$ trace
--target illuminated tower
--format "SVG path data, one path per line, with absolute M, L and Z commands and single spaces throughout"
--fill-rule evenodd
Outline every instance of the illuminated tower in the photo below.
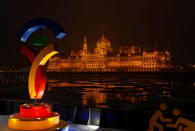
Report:
M 83 48 L 82 52 L 82 56 L 87 56 L 88 54 L 87 44 L 86 35 L 84 38 Z
M 98 55 L 103 56 L 107 55 L 108 52 L 112 51 L 111 46 L 111 45 L 110 41 L 106 38 L 105 39 L 104 35 L 98 40 L 97 45 L 96 49 L 95 47 L 94 53 Z
M 87 50 L 87 44 L 86 35 L 84 38 L 83 50 Z

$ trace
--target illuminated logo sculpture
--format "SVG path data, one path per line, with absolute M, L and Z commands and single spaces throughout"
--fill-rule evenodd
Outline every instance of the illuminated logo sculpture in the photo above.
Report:
M 58 113 L 54 112 L 50 112 L 50 106 L 49 104 L 39 103 L 34 103 L 32 104 L 24 104 L 20 106 L 20 113 L 18 113 L 10 115 L 10 117 L 8 121 L 8 127 L 12 129 L 19 130 L 41 130 L 45 129 L 50 130 L 59 130 L 57 131 L 64 130 L 68 125 L 68 123 L 60 120 L 60 116 Z M 41 99 L 43 96 L 45 88 L 46 82 L 46 76 L 45 65 L 49 58 L 58 53 L 59 53 L 55 48 L 55 44 L 49 44 L 36 54 L 28 47 L 24 45 L 20 47 L 20 53 L 27 57 L 29 61 L 30 61 L 32 65 L 29 73 L 28 86 L 29 91 L 30 99 Z M 44 18 L 39 18 L 31 21 L 26 24 L 21 30 L 18 34 L 18 40 L 25 43 L 33 32 L 42 28 L 47 28 L 51 30 L 58 39 L 59 39 L 63 38 L 66 34 L 61 26 L 54 22 L 48 19 Z
M 58 53 L 55 49 L 54 44 L 50 44 L 41 50 L 36 57 L 32 50 L 24 46 L 22 46 L 20 52 L 27 57 L 32 64 L 31 70 L 30 71 L 28 83 L 30 98 L 33 99 L 41 99 L 43 95 L 45 87 L 46 79 L 45 67 L 44 66 L 48 59 L 57 53 Z M 18 34 L 17 38 L 18 36 L 19 41 L 24 42 L 26 42 L 32 33 L 39 29 L 43 28 L 47 28 L 51 30 L 58 39 L 62 39 L 66 34 L 61 26 L 53 21 L 49 20 L 51 19 L 41 18 L 36 19 L 32 20 L 25 25 Z

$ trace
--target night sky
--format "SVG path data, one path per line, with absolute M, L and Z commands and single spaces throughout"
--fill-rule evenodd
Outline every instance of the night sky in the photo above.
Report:
M 115 0 L 2 0 L 0 5 L 1 25 L 1 35 L 0 64 L 14 64 L 21 63 L 21 58 L 24 58 L 19 53 L 20 42 L 17 40 L 16 35 L 20 28 L 28 21 L 37 17 L 47 17 L 57 22 L 63 26 L 68 35 L 62 40 L 56 40 L 56 43 L 60 46 L 62 54 L 68 54 L 71 48 L 79 49 L 82 48 L 83 38 L 85 34 L 87 37 L 88 46 L 91 50 L 96 46 L 96 42 L 103 33 L 111 42 L 113 48 L 117 49 L 122 44 L 128 44 L 132 41 L 141 41 L 146 44 L 138 45 L 147 49 L 156 47 L 161 48 L 169 48 L 174 60 L 184 60 L 187 62 L 195 62 L 195 52 L 194 54 L 195 46 L 195 10 L 193 0 Z M 51 36 L 50 32 L 47 36 Z

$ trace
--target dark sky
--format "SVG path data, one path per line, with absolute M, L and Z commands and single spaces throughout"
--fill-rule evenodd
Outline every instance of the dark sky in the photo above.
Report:
M 82 47 L 83 36 L 87 35 L 88 45 L 92 50 L 96 45 L 97 40 L 103 33 L 111 41 L 113 48 L 117 49 L 120 44 L 127 44 L 133 41 L 142 41 L 146 44 L 140 46 L 147 48 L 152 48 L 156 46 L 160 48 L 169 48 L 174 59 L 180 60 L 184 60 L 188 62 L 195 62 L 195 52 L 194 54 L 195 46 L 195 10 L 193 0 L 2 0 L 0 5 L 1 25 L 1 36 L 0 63 L 14 63 L 20 63 L 22 57 L 19 53 L 20 42 L 17 41 L 16 34 L 23 25 L 23 24 L 32 19 L 38 17 L 47 17 L 57 22 L 62 25 L 68 34 L 63 40 L 59 40 L 55 41 L 60 45 L 63 54 L 67 54 L 68 50 L 74 48 L 78 49 Z

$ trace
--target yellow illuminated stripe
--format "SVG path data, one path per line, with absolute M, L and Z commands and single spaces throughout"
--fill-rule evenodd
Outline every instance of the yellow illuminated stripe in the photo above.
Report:
M 54 51 L 52 52 L 47 55 L 41 60 L 40 65 L 45 65 L 49 58 L 58 53 L 60 52 Z
M 32 99 L 34 99 L 36 95 L 35 86 L 35 77 L 37 70 L 40 64 L 41 65 L 45 65 L 45 64 L 49 59 L 49 58 L 58 53 L 60 52 L 55 51 L 54 44 L 51 44 L 42 49 L 39 53 L 35 58 L 35 59 L 32 64 L 29 75 L 28 84 L 29 92 L 31 100 Z
M 39 130 L 51 128 L 60 126 L 59 125 L 60 119 L 59 120 L 60 116 L 59 115 L 57 116 L 52 117 L 43 119 L 36 118 L 38 119 L 35 118 L 35 120 L 23 120 L 12 117 L 9 118 L 8 123 L 8 127 L 12 129 L 19 130 Z

